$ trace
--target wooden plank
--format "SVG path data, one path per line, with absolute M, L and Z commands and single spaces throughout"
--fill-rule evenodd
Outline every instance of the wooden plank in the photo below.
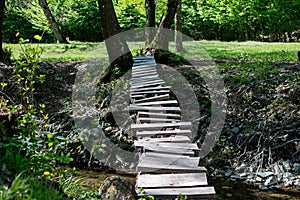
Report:
M 131 129 L 137 129 L 141 130 L 143 129 L 160 128 L 168 128 L 185 127 L 189 127 L 191 126 L 191 122 L 179 122 L 175 123 L 159 123 L 151 124 L 147 123 L 141 124 L 131 124 Z
M 157 70 L 155 69 L 146 69 L 148 70 L 144 70 L 136 71 L 132 72 L 132 76 L 136 75 L 145 74 L 145 75 L 155 73 L 157 74 Z
M 135 147 L 147 149 L 163 148 L 182 149 L 197 151 L 199 151 L 200 150 L 197 145 L 196 143 L 182 143 L 164 142 L 159 142 L 155 143 L 154 141 L 142 142 L 137 142 L 135 141 L 134 143 Z
M 155 63 L 156 65 L 155 59 L 154 59 L 150 57 L 148 58 L 144 57 L 140 59 L 134 59 L 134 63 L 138 64 L 143 63 L 143 65 L 143 66 L 147 64 L 144 64 L 145 63 Z
M 138 196 L 142 196 L 149 195 L 157 197 L 165 197 L 174 198 L 178 196 L 180 194 L 184 196 L 192 197 L 197 198 L 213 198 L 216 193 L 214 187 L 208 186 L 204 187 L 197 187 L 177 188 L 171 188 L 151 189 L 144 189 L 144 192 L 147 194 L 138 193 L 138 190 L 137 192 Z
M 140 95 L 136 94 L 137 95 L 133 95 L 129 96 L 132 98 L 130 99 L 140 98 L 144 98 L 144 95 Z
M 146 153 L 142 153 L 140 157 L 140 163 L 144 164 L 152 162 L 155 165 L 174 165 L 184 167 L 182 166 L 189 167 L 199 167 L 198 164 L 199 166 L 200 157 L 193 157 L 185 155 L 171 154 L 162 153 L 154 152 L 144 152 Z
M 145 81 L 144 81 L 140 83 L 139 82 L 137 83 L 131 83 L 131 87 L 133 87 L 143 85 L 147 85 L 157 83 L 155 84 L 160 84 L 164 83 L 164 81 L 160 79 L 159 80 Z
M 153 75 L 157 75 L 157 72 L 151 72 L 151 73 L 137 74 L 132 74 L 132 77 L 136 78 L 134 77 L 140 77 Z
M 166 83 L 163 81 L 159 81 L 161 82 L 157 82 L 145 84 L 131 86 L 131 88 L 140 88 L 154 86 L 160 85 Z
M 132 70 L 144 68 L 151 67 L 155 67 L 158 65 L 154 62 L 150 61 L 151 62 L 147 62 L 143 61 L 145 62 L 139 61 L 139 63 L 137 63 L 137 64 L 133 66 Z
M 156 65 L 151 65 L 153 66 L 141 67 L 135 68 L 137 67 L 132 68 L 132 73 L 146 71 L 151 70 L 155 70 L 156 71 L 157 70 Z
M 135 105 L 145 106 L 160 105 L 165 105 L 174 104 L 178 104 L 178 101 L 176 100 L 168 100 L 164 101 L 152 101 L 139 103 L 135 102 Z
M 138 121 L 142 123 L 148 122 L 146 123 L 165 122 L 179 122 L 179 120 L 172 119 L 166 118 L 150 118 L 142 117 L 138 117 L 137 120 Z
M 153 87 L 139 88 L 130 88 L 130 91 L 146 91 L 153 90 L 155 91 L 160 90 L 171 89 L 171 87 L 169 86 L 161 86 L 157 87 Z
M 159 79 L 158 74 L 156 75 L 146 76 L 138 78 L 133 78 L 129 81 L 131 82 L 135 82 L 142 81 L 146 80 Z
M 139 174 L 137 177 L 137 187 L 140 188 L 163 188 L 184 187 L 203 186 L 207 185 L 206 173 L 183 173 L 179 174 Z
M 176 160 L 182 158 L 180 159 L 191 160 L 195 160 L 196 163 L 199 163 L 200 157 L 192 157 L 185 155 L 166 154 L 166 153 L 149 152 L 145 152 L 140 155 L 140 157 L 151 157 L 158 158 L 163 160 L 168 159 L 166 160 L 171 159 Z M 196 166 L 198 166 L 198 164 L 193 165 Z
M 142 116 L 146 116 L 144 115 L 148 116 L 155 117 L 153 116 L 160 117 L 175 118 L 180 118 L 182 117 L 178 114 L 164 113 L 147 112 L 140 111 L 140 113 L 139 111 L 137 115 L 138 117 Z
M 165 153 L 169 154 L 182 155 L 194 156 L 195 154 L 195 152 L 193 150 L 182 148 L 163 147 L 158 146 L 154 145 L 150 145 L 148 146 L 144 146 L 143 151 L 146 152 L 148 151 L 160 153 Z
M 133 65 L 133 69 L 132 67 L 133 71 L 135 69 L 147 67 L 155 67 L 157 64 L 154 62 L 138 62 L 140 63 L 134 63 Z
M 191 142 L 191 139 L 187 136 L 168 136 L 170 137 L 154 138 L 147 138 L 139 139 L 134 142 L 134 144 L 137 143 L 150 142 L 148 141 L 157 142 L 176 142 L 174 143 L 181 142 Z
M 169 107 L 153 106 L 141 106 L 133 105 L 133 104 L 127 107 L 129 111 L 165 111 L 180 112 L 180 108 L 178 107 Z
M 169 94 L 170 92 L 170 90 L 163 90 L 153 91 L 155 90 L 151 91 L 152 90 L 148 91 L 136 91 L 138 92 L 134 91 L 130 93 L 130 95 L 143 94 L 154 94 L 152 95 L 159 94 Z
M 146 68 L 152 67 L 156 67 L 158 65 L 154 62 L 147 62 L 149 63 L 145 62 L 140 62 L 136 64 L 134 62 L 132 69 L 132 70 Z
M 155 97 L 150 97 L 142 99 L 135 101 L 135 103 L 140 102 L 150 101 L 161 100 L 169 99 L 169 94 L 162 94 L 164 95 L 153 96 Z M 142 91 L 141 93 L 143 93 Z
M 136 132 L 136 136 L 139 137 L 151 137 L 159 135 L 175 135 L 192 136 L 192 134 L 191 130 L 186 130 L 174 129 L 176 130 L 172 130 L 156 131 L 140 131 Z
M 202 167 L 198 166 L 198 162 L 197 161 L 187 160 L 186 158 L 173 160 L 171 162 L 166 159 L 154 158 L 150 158 L 142 159 L 141 157 L 140 161 L 137 166 L 137 170 L 140 172 L 145 173 L 192 173 L 206 172 L 207 171 L 205 167 Z
M 154 83 L 159 82 L 159 83 L 163 81 L 162 79 L 157 78 L 155 79 L 149 79 L 141 81 L 133 81 L 135 82 L 131 81 L 130 83 L 130 86 L 142 85 Z

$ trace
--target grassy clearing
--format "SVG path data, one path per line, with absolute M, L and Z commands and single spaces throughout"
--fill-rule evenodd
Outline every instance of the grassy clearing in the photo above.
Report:
M 193 41 L 184 43 L 185 53 L 182 55 L 191 55 L 199 53 L 203 56 L 209 55 L 213 58 L 224 59 L 240 59 L 245 60 L 270 62 L 283 61 L 297 61 L 297 53 L 300 49 L 300 43 L 270 43 L 254 42 L 250 41 L 246 42 L 231 42 L 209 41 Z M 69 44 L 39 44 L 45 49 L 45 53 L 42 56 L 42 60 L 53 61 L 62 60 L 60 61 L 81 60 L 86 60 L 95 59 L 107 61 L 108 59 L 104 42 L 100 43 L 72 42 Z M 20 53 L 20 44 L 5 44 L 4 46 L 12 49 L 14 58 L 18 58 Z M 131 50 L 136 49 L 140 49 L 144 46 L 142 42 L 130 42 L 129 45 Z M 174 45 L 171 42 L 171 48 L 172 50 Z M 205 51 L 198 48 L 202 46 Z
M 248 41 L 249 42 L 230 42 L 208 41 L 200 41 L 199 44 L 214 58 L 231 58 L 248 59 L 254 61 L 297 61 L 297 53 L 300 49 L 300 43 L 268 43 Z

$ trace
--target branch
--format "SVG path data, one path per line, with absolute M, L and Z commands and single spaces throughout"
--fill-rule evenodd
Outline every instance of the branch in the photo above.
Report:
M 292 139 L 294 140 L 290 140 L 280 145 L 273 148 L 271 149 L 274 150 L 278 149 L 282 147 L 283 147 L 292 142 L 299 141 L 300 141 L 300 139 Z

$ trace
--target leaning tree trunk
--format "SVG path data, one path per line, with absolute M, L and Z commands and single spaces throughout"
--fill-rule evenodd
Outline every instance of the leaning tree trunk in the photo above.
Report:
M 156 14 L 155 16 L 156 5 L 155 0 L 145 0 L 146 19 L 146 27 L 152 27 L 154 28 L 155 26 Z M 155 33 L 154 29 L 149 29 L 150 30 L 146 30 L 145 36 L 146 38 L 145 46 L 146 48 L 150 45 L 154 38 Z
M 112 1 L 113 0 L 98 0 L 98 4 L 100 13 L 102 33 L 104 38 L 107 50 L 109 56 L 110 64 L 106 71 L 101 75 L 100 80 L 102 82 L 108 82 L 122 76 L 124 74 L 131 69 L 133 62 L 132 55 L 126 42 L 124 38 L 118 36 L 117 34 L 121 32 L 121 29 L 119 24 L 117 18 Z M 116 71 L 121 72 L 116 75 Z
M 175 51 L 180 52 L 184 51 L 183 50 L 182 39 L 182 14 L 181 10 L 182 4 L 182 0 L 178 0 L 177 11 L 176 10 L 175 21 Z
M 162 17 L 157 33 L 151 45 L 153 48 L 166 50 L 170 49 L 168 47 L 170 38 L 169 35 L 162 31 L 162 28 L 166 29 L 170 29 L 172 24 L 174 20 L 175 15 L 177 10 L 178 0 L 168 0 L 167 7 L 167 8 Z
M 0 61 L 4 61 L 4 53 L 2 44 L 3 42 L 3 35 L 2 37 L 3 30 L 2 32 L 3 27 L 4 11 L 5 4 L 5 0 L 0 0 Z
M 60 43 L 68 43 L 65 36 L 62 33 L 54 17 L 51 12 L 50 8 L 49 8 L 47 0 L 38 0 L 39 4 L 43 10 L 44 13 L 47 19 L 56 38 Z

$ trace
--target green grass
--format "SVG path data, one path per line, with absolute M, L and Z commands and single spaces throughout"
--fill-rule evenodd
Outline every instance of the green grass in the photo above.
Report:
M 185 53 L 182 56 L 188 56 L 192 55 L 205 57 L 210 56 L 214 58 L 238 59 L 256 61 L 269 61 L 273 62 L 278 61 L 297 61 L 297 53 L 300 49 L 300 43 L 266 43 L 249 41 L 247 42 L 231 42 L 209 41 L 196 41 L 190 42 L 184 42 Z M 69 44 L 39 44 L 45 49 L 45 53 L 42 56 L 42 60 L 53 61 L 88 60 L 94 59 L 106 61 L 109 59 L 108 58 L 104 42 L 100 43 L 72 42 Z M 4 44 L 4 46 L 12 49 L 14 58 L 18 58 L 20 54 L 20 44 Z M 130 42 L 129 45 L 131 50 L 136 49 L 140 49 L 144 46 L 142 42 Z M 171 43 L 170 49 L 172 50 L 174 45 Z M 198 47 L 204 48 L 202 50 Z
M 248 59 L 258 61 L 284 61 L 282 60 L 291 61 L 297 61 L 297 53 L 300 49 L 300 43 L 268 43 L 248 41 L 249 42 L 228 42 L 206 41 L 202 41 L 198 43 L 213 57 L 216 58 L 233 58 Z

